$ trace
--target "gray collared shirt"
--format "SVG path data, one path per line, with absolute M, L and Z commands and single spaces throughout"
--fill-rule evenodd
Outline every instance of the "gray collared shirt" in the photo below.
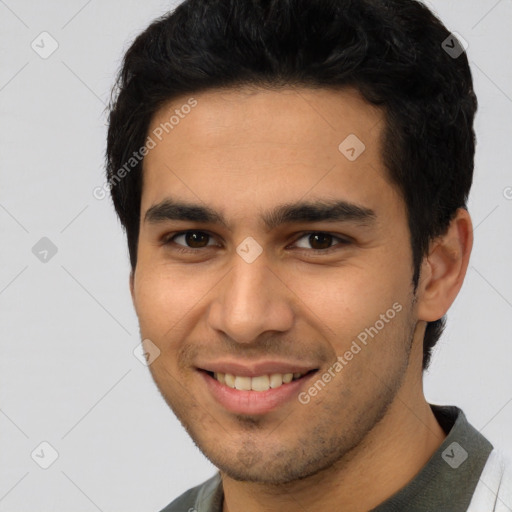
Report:
M 485 437 L 469 424 L 463 412 L 456 407 L 430 405 L 438 421 L 447 434 L 446 439 L 422 469 L 406 486 L 370 512 L 394 512 L 398 511 L 417 512 L 466 512 L 469 505 L 483 469 L 493 447 Z M 222 512 L 223 494 L 220 472 L 202 484 L 187 491 L 160 512 Z

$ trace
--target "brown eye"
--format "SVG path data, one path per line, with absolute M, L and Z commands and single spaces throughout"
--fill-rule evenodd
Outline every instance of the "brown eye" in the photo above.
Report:
M 318 250 L 326 249 L 330 247 L 333 241 L 333 236 L 329 234 L 325 233 L 315 233 L 309 235 L 309 242 L 312 248 Z
M 188 231 L 177 234 L 169 239 L 169 242 L 173 242 L 177 245 L 194 249 L 200 249 L 208 246 L 215 245 L 211 240 L 212 236 L 207 233 L 199 231 Z
M 311 251 L 324 251 L 326 252 L 330 249 L 335 249 L 337 245 L 341 247 L 343 246 L 350 245 L 351 241 L 325 232 L 311 232 L 303 235 L 295 242 L 295 246 L 301 249 L 307 249 Z
M 205 233 L 201 232 L 187 232 L 185 235 L 185 240 L 188 245 L 193 248 L 200 248 L 208 245 L 209 236 Z

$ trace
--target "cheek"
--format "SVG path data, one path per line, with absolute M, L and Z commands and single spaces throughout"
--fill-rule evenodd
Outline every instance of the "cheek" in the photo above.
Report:
M 139 322 L 142 336 L 157 340 L 165 336 L 172 329 L 177 328 L 180 324 L 193 309 L 200 299 L 199 291 L 193 286 L 187 286 L 188 280 L 179 279 L 179 274 L 166 271 L 155 266 L 150 265 L 138 267 L 135 275 L 134 292 L 134 303 Z
M 408 300 L 410 276 L 397 272 L 393 273 L 377 263 L 372 265 L 341 267 L 331 272 L 326 276 L 325 270 L 314 273 L 301 273 L 300 279 L 294 279 L 293 290 L 304 305 L 303 310 L 315 324 L 322 323 L 333 345 L 339 344 L 341 349 L 345 343 L 358 335 L 361 331 L 372 326 L 379 320 L 381 315 L 394 318 L 398 305 L 393 309 L 393 304 L 398 304 L 404 307 Z

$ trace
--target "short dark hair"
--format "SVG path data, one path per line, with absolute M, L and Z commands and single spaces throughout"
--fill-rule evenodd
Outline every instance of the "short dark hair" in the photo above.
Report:
M 383 130 L 382 155 L 390 182 L 398 188 L 406 204 L 413 260 L 413 284 L 416 291 L 422 262 L 431 241 L 446 231 L 458 208 L 465 208 L 472 181 L 475 144 L 473 121 L 477 106 L 467 56 L 447 52 L 443 46 L 462 48 L 442 23 L 426 6 L 415 0 L 186 0 L 170 13 L 156 20 L 137 37 L 126 53 L 113 91 L 110 107 L 106 157 L 107 178 L 116 210 L 127 235 L 132 270 L 136 268 L 142 186 L 142 159 L 120 180 L 117 172 L 145 142 L 152 117 L 160 107 L 176 97 L 212 89 L 252 86 L 267 88 L 292 87 L 330 88 L 355 87 L 369 103 L 379 106 L 385 111 L 386 124 Z M 433 347 L 444 329 L 444 317 L 427 325 L 423 345 L 423 369 L 428 367 Z

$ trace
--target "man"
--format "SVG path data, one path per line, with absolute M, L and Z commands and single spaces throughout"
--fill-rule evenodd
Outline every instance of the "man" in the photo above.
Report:
M 473 117 L 477 106 L 467 59 L 460 43 L 424 5 L 412 0 L 189 0 L 153 24 L 137 38 L 125 56 L 110 116 L 107 155 L 108 177 L 116 210 L 127 233 L 131 264 L 130 287 L 153 377 L 162 395 L 204 454 L 220 469 L 216 476 L 173 501 L 164 511 L 243 512 L 307 510 L 380 511 L 503 511 L 512 509 L 510 468 L 487 440 L 470 425 L 458 408 L 429 405 L 422 391 L 422 374 L 443 328 L 445 315 L 462 286 L 472 248 L 472 225 L 466 206 L 472 179 L 474 151 Z

